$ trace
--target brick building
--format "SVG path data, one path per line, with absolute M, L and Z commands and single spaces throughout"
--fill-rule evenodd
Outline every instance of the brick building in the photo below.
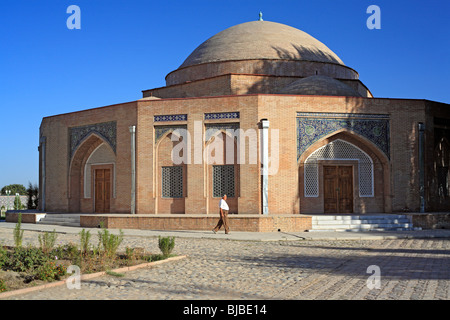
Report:
M 59 212 L 165 214 L 169 213 L 198 214 L 217 214 L 218 199 L 226 192 L 231 212 L 240 214 L 367 213 L 450 210 L 449 174 L 450 154 L 450 105 L 426 100 L 375 98 L 360 80 L 357 71 L 344 64 L 339 57 L 321 42 L 300 30 L 282 24 L 265 21 L 255 21 L 236 25 L 215 35 L 196 48 L 180 67 L 166 76 L 166 86 L 143 91 L 143 97 L 136 101 L 43 118 L 40 130 L 40 170 L 41 210 Z

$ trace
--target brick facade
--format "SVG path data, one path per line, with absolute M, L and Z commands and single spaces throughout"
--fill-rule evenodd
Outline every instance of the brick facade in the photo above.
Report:
M 241 150 L 237 142 L 214 152 L 225 151 L 224 155 L 233 148 L 234 183 L 236 195 L 228 199 L 231 213 L 257 215 L 262 213 L 261 161 L 258 156 L 261 151 L 260 119 L 269 119 L 269 152 L 275 172 L 268 177 L 268 197 L 269 215 L 289 215 L 324 213 L 323 180 L 323 165 L 349 165 L 353 173 L 353 213 L 369 213 L 419 211 L 422 203 L 426 210 L 450 210 L 450 194 L 444 194 L 442 181 L 436 176 L 449 169 L 448 156 L 440 151 L 450 138 L 450 105 L 423 100 L 375 98 L 359 79 L 356 71 L 341 64 L 305 61 L 288 61 L 284 58 L 279 60 L 243 60 L 201 64 L 181 68 L 168 75 L 166 87 L 143 91 L 143 99 L 131 102 L 44 118 L 40 130 L 40 187 L 44 195 L 45 211 L 76 212 L 94 212 L 93 171 L 96 167 L 88 161 L 98 147 L 109 148 L 108 164 L 113 172 L 110 213 L 129 213 L 131 209 L 131 137 L 129 127 L 136 125 L 136 213 L 144 215 L 181 214 L 191 215 L 197 214 L 217 216 L 219 198 L 213 196 L 212 164 L 206 163 L 203 154 L 210 154 L 215 140 L 207 135 L 207 128 L 216 128 L 225 139 L 228 128 L 240 128 L 246 146 Z M 358 159 L 339 159 L 327 158 L 318 160 L 318 195 L 313 197 L 305 195 L 305 161 L 317 150 L 337 140 L 345 141 L 368 156 L 372 164 L 373 195 L 362 197 L 358 190 L 360 172 Z M 355 90 L 362 97 L 277 94 L 278 90 L 294 81 L 315 74 L 325 75 L 339 80 Z M 190 134 L 191 142 L 184 150 L 187 163 L 182 164 L 182 196 L 170 198 L 162 195 L 162 167 L 173 166 L 172 152 L 179 144 L 176 129 L 185 129 Z M 323 134 L 313 133 L 311 143 L 306 146 L 300 146 L 298 114 L 312 114 L 323 123 Z M 419 124 L 425 124 L 423 154 L 419 146 Z M 372 122 L 361 122 L 364 117 L 381 120 L 385 126 L 383 131 Z M 246 160 L 239 164 L 236 153 L 238 149 L 246 155 Z M 266 220 L 258 220 L 259 228 L 266 230 L 277 227 L 262 227 Z M 424 160 L 424 171 L 420 170 L 420 154 Z M 424 188 L 422 193 L 420 186 L 422 179 Z M 324 90 L 333 91 L 332 85 Z M 282 223 L 294 223 L 284 219 Z M 250 143 L 252 132 L 255 139 Z

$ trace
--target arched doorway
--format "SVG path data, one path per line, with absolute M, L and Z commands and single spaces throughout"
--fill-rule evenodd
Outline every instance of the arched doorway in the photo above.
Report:
M 75 151 L 70 164 L 69 175 L 69 212 L 94 212 L 101 213 L 114 212 L 115 186 L 115 170 L 116 156 L 109 144 L 96 134 L 92 133 L 84 139 Z
M 300 205 L 302 213 L 379 213 L 391 211 L 390 194 L 390 177 L 388 159 L 372 144 L 361 137 L 349 131 L 343 130 L 319 141 L 310 147 L 299 159 Z

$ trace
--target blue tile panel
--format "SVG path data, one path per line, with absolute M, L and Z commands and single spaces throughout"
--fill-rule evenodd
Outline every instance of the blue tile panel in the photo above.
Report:
M 230 119 L 239 119 L 240 117 L 240 113 L 238 112 L 225 112 L 223 113 L 205 113 L 204 115 L 204 119 L 207 120 L 211 120 Z
M 172 132 L 178 129 L 187 130 L 187 126 L 185 125 L 174 125 L 170 126 L 155 126 L 155 143 L 167 132 L 169 131 Z
M 111 147 L 115 154 L 116 150 L 116 138 L 117 134 L 116 121 L 107 122 L 87 125 L 77 127 L 69 128 L 69 140 L 70 157 L 69 161 L 71 160 L 75 152 L 78 147 L 91 133 L 95 133 L 104 139 Z
M 341 129 L 346 129 L 354 132 L 374 143 L 390 159 L 390 134 L 389 115 L 371 114 L 356 114 L 334 113 L 307 113 L 297 112 L 297 159 L 313 144 L 324 137 L 332 133 Z
M 155 115 L 154 118 L 154 122 L 158 122 L 175 121 L 187 121 L 187 114 L 180 114 L 176 115 Z

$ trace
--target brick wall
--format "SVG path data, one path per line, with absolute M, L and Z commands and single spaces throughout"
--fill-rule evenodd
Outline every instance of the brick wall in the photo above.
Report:
M 216 225 L 218 221 L 218 215 L 198 215 L 194 216 L 176 215 L 115 215 L 103 216 L 80 216 L 80 223 L 82 227 L 98 227 L 101 221 L 106 228 L 117 229 L 133 229 L 166 230 L 200 230 L 211 231 Z M 311 229 L 312 222 L 310 216 L 290 215 L 265 216 L 245 215 L 229 215 L 229 226 L 231 231 L 264 232 L 275 232 L 279 231 L 286 232 L 300 232 Z
M 116 164 L 117 168 L 116 173 L 116 198 L 112 200 L 111 207 L 114 212 L 129 212 L 131 201 L 131 187 L 130 137 L 129 126 L 136 124 L 136 103 L 132 102 L 49 117 L 42 119 L 40 131 L 40 136 L 46 136 L 46 171 L 45 198 L 46 211 L 53 212 L 74 212 L 86 210 L 89 205 L 92 209 L 92 199 L 85 199 L 83 189 L 84 165 L 91 152 L 104 141 L 91 136 L 82 143 L 73 157 L 71 170 L 69 170 L 70 162 L 68 128 L 112 121 L 117 121 L 117 135 Z M 76 159 L 76 171 L 75 166 L 74 159 Z
M 87 210 L 92 200 L 81 198 L 83 176 L 81 171 L 71 185 L 68 156 L 68 127 L 117 120 L 116 184 L 116 198 L 112 200 L 111 207 L 114 212 L 129 212 L 131 197 L 130 133 L 128 127 L 133 124 L 137 124 L 137 171 L 136 175 L 137 213 L 148 214 L 175 212 L 184 212 L 188 214 L 217 214 L 217 198 L 213 198 L 209 169 L 202 160 L 201 164 L 192 162 L 186 166 L 185 190 L 184 199 L 162 199 L 160 195 L 161 182 L 160 171 L 161 166 L 170 164 L 170 151 L 173 145 L 168 135 L 156 145 L 154 115 L 188 114 L 187 120 L 162 123 L 157 125 L 184 125 L 193 136 L 196 121 L 200 122 L 202 141 L 205 123 L 217 123 L 238 122 L 242 130 L 258 130 L 259 121 L 266 117 L 270 122 L 270 130 L 277 129 L 279 134 L 278 148 L 279 160 L 277 173 L 269 177 L 269 214 L 291 214 L 321 212 L 322 201 L 308 199 L 302 196 L 302 172 L 301 161 L 297 162 L 296 112 L 359 113 L 386 114 L 390 116 L 390 160 L 384 159 L 377 148 L 354 134 L 341 132 L 341 138 L 352 143 L 369 154 L 374 161 L 375 198 L 355 199 L 354 212 L 385 212 L 409 210 L 418 211 L 419 205 L 417 123 L 426 121 L 426 102 L 421 100 L 352 98 L 344 97 L 271 95 L 267 94 L 177 99 L 146 100 L 52 117 L 44 118 L 40 134 L 47 137 L 47 171 L 46 202 L 48 211 L 71 211 L 71 203 L 78 203 L 80 209 Z M 260 160 L 255 163 L 244 163 L 239 165 L 239 196 L 236 206 L 239 214 L 257 214 L 261 212 Z M 240 112 L 240 119 L 205 120 L 203 115 L 207 113 Z M 85 146 L 85 153 L 79 159 L 81 168 L 88 155 L 100 141 L 95 139 Z M 320 146 L 340 136 L 333 133 L 308 150 L 309 154 Z M 192 143 L 190 149 L 192 157 L 195 153 L 196 144 Z M 273 135 L 269 133 L 270 147 Z

